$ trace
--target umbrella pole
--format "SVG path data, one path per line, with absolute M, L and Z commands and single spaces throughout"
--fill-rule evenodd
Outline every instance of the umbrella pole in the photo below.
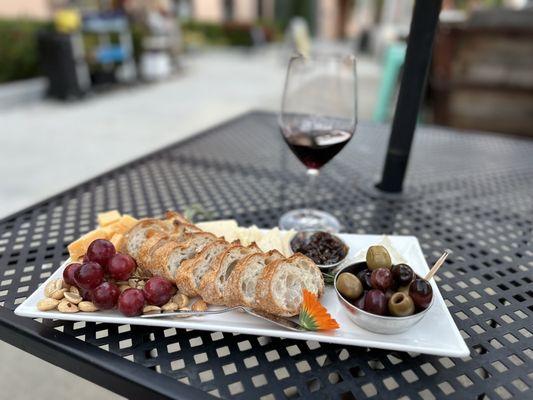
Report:
M 402 191 L 407 166 L 418 115 L 427 77 L 428 69 L 431 59 L 432 46 L 439 18 L 442 0 L 416 0 L 414 7 L 406 53 L 403 73 L 387 151 L 381 181 L 375 186 L 382 191 L 396 193 Z

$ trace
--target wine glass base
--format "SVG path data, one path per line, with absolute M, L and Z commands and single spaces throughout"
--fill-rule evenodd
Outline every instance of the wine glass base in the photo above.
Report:
M 292 210 L 282 215 L 278 224 L 280 229 L 285 230 L 293 229 L 298 231 L 311 230 L 320 230 L 334 233 L 340 231 L 341 225 L 336 217 L 326 212 L 314 209 L 295 209 L 297 210 Z

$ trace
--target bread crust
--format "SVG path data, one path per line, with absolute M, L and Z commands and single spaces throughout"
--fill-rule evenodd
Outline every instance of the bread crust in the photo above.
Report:
M 199 295 L 208 303 L 213 304 L 242 305 L 262 310 L 280 316 L 292 316 L 299 313 L 300 304 L 285 304 L 299 301 L 294 291 L 299 283 L 293 280 L 304 279 L 301 284 L 311 288 L 320 297 L 324 291 L 324 284 L 321 272 L 313 261 L 301 254 L 295 254 L 286 259 L 276 250 L 264 253 L 254 243 L 246 247 L 237 242 L 230 243 L 210 233 L 202 231 L 178 213 L 167 213 L 166 219 L 142 219 L 124 236 L 122 251 L 134 257 L 142 274 L 146 276 L 161 276 L 175 283 L 180 291 L 189 296 Z M 198 285 L 195 272 L 204 271 L 208 257 L 212 257 L 217 252 Z M 280 284 L 286 285 L 287 291 L 276 291 Z M 253 285 L 256 281 L 254 298 L 250 301 Z M 252 279 L 252 283 L 243 285 L 243 279 Z M 278 277 L 281 281 L 276 280 L 277 274 L 284 274 Z
M 224 239 L 219 239 L 209 244 L 205 247 L 194 257 L 184 261 L 178 270 L 175 277 L 175 281 L 179 291 L 188 296 L 198 296 L 198 288 L 196 284 L 195 272 L 198 267 L 205 262 L 206 257 L 213 251 L 220 246 L 224 246 L 223 252 L 230 245 Z M 211 262 L 211 267 L 216 259 L 216 256 Z
M 247 300 L 242 290 L 242 283 L 248 269 L 256 262 L 264 263 L 263 269 L 271 262 L 285 258 L 278 250 L 272 250 L 266 253 L 259 252 L 251 254 L 241 259 L 230 276 L 226 285 L 224 293 L 224 297 L 228 306 L 243 305 L 249 307 L 255 307 L 255 296 L 251 301 Z M 269 258 L 274 260 L 269 262 Z
M 211 269 L 205 274 L 200 283 L 198 291 L 203 300 L 210 304 L 223 305 L 226 303 L 222 293 L 216 283 L 222 268 L 225 264 L 227 257 L 233 256 L 235 254 L 239 257 L 238 251 L 243 255 L 239 258 L 242 258 L 249 254 L 260 251 L 255 243 L 247 247 L 239 245 L 232 245 L 217 257 Z
M 279 305 L 274 297 L 274 289 L 275 275 L 282 270 L 284 264 L 292 266 L 298 269 L 305 270 L 296 263 L 300 261 L 310 262 L 309 266 L 310 272 L 308 273 L 314 274 L 318 273 L 320 278 L 316 295 L 319 297 L 323 294 L 324 286 L 320 271 L 312 261 L 301 254 L 297 253 L 287 259 L 275 261 L 269 264 L 264 268 L 262 273 L 258 280 L 256 288 L 256 297 L 255 308 L 277 315 L 288 317 L 299 314 L 300 304 L 295 305 L 290 308 Z M 313 267 L 317 269 L 315 271 Z

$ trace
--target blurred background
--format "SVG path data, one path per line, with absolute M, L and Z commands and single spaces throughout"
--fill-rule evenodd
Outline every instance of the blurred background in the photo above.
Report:
M 0 188 L 0 217 L 6 215 L 111 168 L 250 109 L 278 110 L 288 58 L 294 53 L 349 52 L 357 55 L 359 118 L 380 123 L 390 122 L 400 81 L 414 0 L 124 0 L 120 1 L 4 0 L 0 2 L 0 169 L 3 173 Z M 444 0 L 419 122 L 470 130 L 494 131 L 504 134 L 533 138 L 533 0 Z M 65 388 L 65 398 L 74 394 L 76 398 L 115 397 L 107 392 L 0 342 L 0 352 L 5 360 L 0 367 L 0 385 L 12 391 L 8 398 L 25 398 L 24 387 L 29 375 L 32 382 L 39 382 L 41 398 L 48 393 L 55 395 L 58 382 Z

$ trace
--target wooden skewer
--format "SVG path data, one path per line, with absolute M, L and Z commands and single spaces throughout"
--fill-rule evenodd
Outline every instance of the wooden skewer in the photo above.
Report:
M 445 251 L 441 257 L 437 260 L 431 269 L 426 275 L 424 279 L 428 281 L 436 274 L 438 270 L 443 264 L 447 257 L 448 257 L 449 253 L 448 251 Z

